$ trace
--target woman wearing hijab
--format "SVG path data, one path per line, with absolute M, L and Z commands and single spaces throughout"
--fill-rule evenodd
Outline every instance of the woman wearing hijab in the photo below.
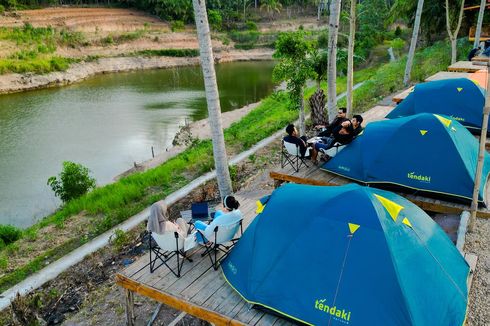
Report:
M 223 210 L 217 210 L 214 217 L 213 221 L 209 225 L 201 221 L 196 221 L 194 224 L 195 228 L 201 232 L 197 234 L 197 240 L 201 243 L 205 242 L 200 233 L 204 234 L 206 238 L 211 239 L 213 233 L 216 226 L 232 224 L 242 219 L 242 215 L 239 209 L 240 203 L 232 196 L 226 196 L 223 200 Z
M 150 208 L 150 214 L 148 219 L 147 230 L 155 233 L 162 234 L 169 232 L 177 232 L 181 238 L 186 238 L 188 230 L 188 225 L 183 218 L 177 218 L 175 222 L 170 221 L 166 202 L 164 200 L 160 200 L 152 205 Z

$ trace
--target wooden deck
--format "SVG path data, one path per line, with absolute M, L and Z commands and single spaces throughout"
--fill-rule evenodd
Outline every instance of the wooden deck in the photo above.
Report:
M 208 257 L 201 257 L 202 249 L 198 248 L 192 255 L 192 263 L 186 261 L 183 266 L 181 278 L 177 278 L 163 265 L 153 273 L 150 273 L 149 265 L 149 253 L 143 256 L 131 265 L 116 275 L 116 283 L 126 289 L 126 296 L 128 301 L 132 301 L 133 292 L 150 298 L 167 305 L 218 325 L 255 325 L 259 326 L 282 325 L 294 325 L 281 318 L 254 309 L 235 292 L 224 280 L 221 269 L 215 272 Z M 261 192 L 254 193 L 238 193 L 236 197 L 241 203 L 240 209 L 244 216 L 244 227 L 246 228 L 255 216 L 256 200 L 269 193 Z M 176 262 L 172 260 L 174 267 Z
M 431 81 L 447 79 L 456 78 L 469 78 L 470 74 L 471 73 L 465 72 L 453 72 L 441 71 L 425 79 L 425 81 Z
M 469 61 L 459 61 L 449 66 L 447 69 L 450 72 L 468 72 L 470 73 L 478 71 L 484 68 L 480 65 L 475 65 L 473 62 Z
M 413 85 L 412 87 L 410 87 L 397 94 L 393 97 L 393 103 L 394 101 L 397 105 L 398 104 L 402 101 L 413 91 L 414 87 Z

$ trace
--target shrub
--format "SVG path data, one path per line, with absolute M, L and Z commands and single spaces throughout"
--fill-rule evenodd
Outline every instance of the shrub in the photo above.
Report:
M 218 31 L 221 30 L 222 26 L 222 17 L 219 11 L 217 10 L 209 10 L 208 13 L 208 21 L 211 28 Z
M 179 20 L 176 20 L 171 22 L 171 29 L 173 32 L 180 31 L 184 30 L 185 26 L 183 21 Z
M 111 236 L 110 243 L 115 247 L 116 251 L 120 251 L 127 245 L 131 242 L 131 239 L 129 235 L 122 230 L 118 229 L 117 228 L 114 232 L 113 236 Z
M 5 7 L 4 6 L 0 4 L 0 15 L 2 15 L 5 11 Z
M 96 180 L 89 176 L 90 170 L 80 164 L 68 161 L 64 161 L 63 164 L 63 169 L 59 176 L 59 181 L 57 177 L 53 176 L 48 179 L 47 183 L 52 189 L 57 197 L 59 197 L 63 202 L 67 202 L 72 199 L 80 197 L 96 186 Z
M 251 21 L 248 21 L 245 23 L 247 30 L 253 31 L 257 31 L 258 29 L 257 24 L 255 22 Z
M 2 247 L 2 243 L 5 245 L 7 245 L 14 242 L 20 238 L 22 234 L 22 231 L 14 226 L 10 225 L 0 225 L 0 247 Z

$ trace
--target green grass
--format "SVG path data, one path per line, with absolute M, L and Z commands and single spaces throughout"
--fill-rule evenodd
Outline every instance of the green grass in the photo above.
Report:
M 354 91 L 354 112 L 361 113 L 369 109 L 385 96 L 405 88 L 403 84 L 403 78 L 406 62 L 406 56 L 401 60 L 386 64 L 380 67 L 361 87 Z M 411 78 L 412 83 L 420 82 L 429 76 L 437 72 L 446 70 L 450 62 L 450 45 L 446 42 L 438 42 L 432 46 L 421 50 L 416 53 L 412 69 Z M 465 39 L 460 39 L 458 45 L 459 59 L 464 59 L 472 45 Z M 346 100 L 345 98 L 338 102 L 338 106 L 345 106 Z
M 16 58 L 0 59 L 0 74 L 11 73 L 21 73 L 32 72 L 38 74 L 42 74 L 51 72 L 56 71 L 64 71 L 69 68 L 69 65 L 74 62 L 78 60 L 54 56 L 49 57 L 45 57 L 39 58 L 37 55 L 32 58 L 27 57 L 20 59 Z
M 51 261 L 62 256 L 77 247 L 130 217 L 156 201 L 179 189 L 197 177 L 213 169 L 212 145 L 210 141 L 196 141 L 185 151 L 156 168 L 126 177 L 115 183 L 104 186 L 68 203 L 50 216 L 24 231 L 23 237 L 36 239 L 38 230 L 49 225 L 63 226 L 67 219 L 83 211 L 93 218 L 93 222 L 82 238 L 69 241 L 35 258 L 25 265 L 0 277 L 0 292 L 19 282 L 26 277 L 42 268 L 46 259 Z M 283 128 L 288 123 L 297 119 L 298 112 L 290 109 L 289 97 L 284 93 L 278 93 L 270 96 L 261 102 L 261 104 L 242 119 L 225 130 L 225 139 L 227 148 L 239 152 L 247 149 L 262 139 Z M 384 96 L 403 87 L 401 80 L 404 68 L 404 61 L 382 65 L 379 69 L 368 69 L 356 72 L 355 83 L 366 80 L 365 84 L 355 92 L 355 108 L 357 112 L 362 112 Z M 449 49 L 446 44 L 439 43 L 430 48 L 424 49 L 417 54 L 414 66 L 413 79 L 418 81 L 439 70 L 445 69 L 448 65 Z M 7 257 L 19 249 L 17 241 L 0 250 L 0 257 Z M 340 77 L 337 81 L 337 93 L 345 92 L 345 77 Z M 4 258 L 0 265 L 5 265 L 7 261 Z M 459 53 L 466 53 L 461 48 Z

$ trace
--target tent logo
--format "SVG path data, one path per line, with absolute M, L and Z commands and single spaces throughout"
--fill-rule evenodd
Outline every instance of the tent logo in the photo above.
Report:
M 326 299 L 317 300 L 315 302 L 315 309 L 319 310 L 328 314 L 332 315 L 335 319 L 347 324 L 349 323 L 351 315 L 351 312 L 344 309 L 340 309 L 335 306 L 330 306 L 326 304 L 325 303 Z
M 464 123 L 465 119 L 461 117 L 456 117 L 451 115 L 450 117 L 455 120 L 459 121 L 463 121 Z
M 227 264 L 231 272 L 235 275 L 237 274 L 237 269 L 235 265 L 230 262 L 227 263 Z
M 422 182 L 429 183 L 431 182 L 431 177 L 429 176 L 420 175 L 416 175 L 415 172 L 410 172 L 407 174 L 407 178 L 420 181 Z
M 340 165 L 339 164 L 338 169 L 343 170 L 349 172 L 350 170 L 350 168 L 349 167 L 345 167 L 345 166 Z

